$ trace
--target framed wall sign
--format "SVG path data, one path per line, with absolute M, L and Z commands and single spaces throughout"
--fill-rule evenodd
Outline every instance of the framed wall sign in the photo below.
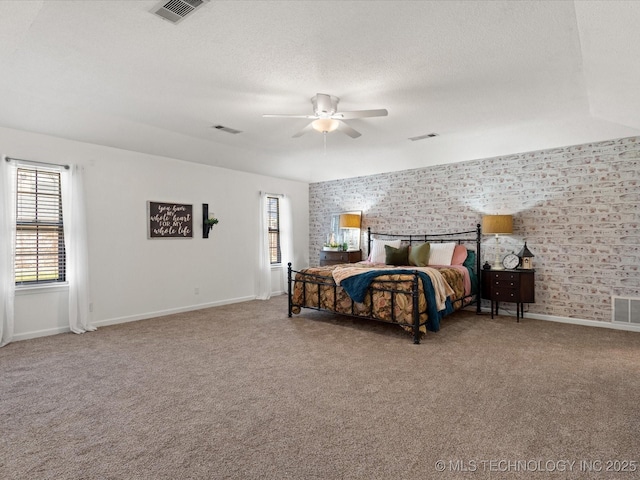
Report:
M 193 206 L 188 204 L 179 204 L 148 201 L 147 206 L 148 230 L 148 238 L 193 238 Z

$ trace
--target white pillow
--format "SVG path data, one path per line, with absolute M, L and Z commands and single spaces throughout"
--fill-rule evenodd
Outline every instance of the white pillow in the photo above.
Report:
M 455 242 L 445 243 L 430 243 L 430 252 L 428 264 L 430 266 L 438 265 L 443 266 L 450 266 L 452 259 L 456 243 Z
M 401 239 L 393 240 L 382 240 L 374 238 L 370 257 L 370 262 L 377 263 L 385 263 L 386 258 L 385 245 L 388 245 L 395 248 L 399 248 L 401 244 Z

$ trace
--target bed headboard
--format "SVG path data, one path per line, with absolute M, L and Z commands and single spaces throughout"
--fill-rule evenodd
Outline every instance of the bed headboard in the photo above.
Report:
M 373 237 L 384 239 L 399 239 L 404 243 L 411 245 L 415 243 L 424 243 L 429 242 L 433 243 L 456 242 L 459 244 L 466 243 L 475 243 L 478 262 L 480 261 L 481 231 L 481 224 L 478 223 L 475 230 L 440 234 L 392 234 L 376 232 L 372 232 L 370 227 L 367 228 L 367 255 L 371 254 L 371 245 Z
M 476 312 L 480 314 L 481 310 L 482 282 L 480 281 L 481 267 L 481 224 L 478 223 L 475 230 L 440 234 L 392 234 L 372 232 L 370 227 L 367 228 L 367 256 L 371 253 L 372 241 L 373 237 L 384 239 L 400 239 L 402 243 L 411 245 L 415 243 L 424 243 L 428 242 L 433 243 L 456 242 L 460 244 L 466 243 L 471 244 L 475 243 L 476 257 L 475 264 L 475 272 L 478 277 L 478 281 L 476 297 Z

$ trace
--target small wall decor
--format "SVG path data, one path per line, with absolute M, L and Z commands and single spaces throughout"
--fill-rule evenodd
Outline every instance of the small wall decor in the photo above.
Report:
M 214 214 L 209 214 L 208 204 L 202 204 L 203 208 L 203 238 L 209 238 L 209 233 L 211 229 L 214 225 L 218 224 L 219 222 L 217 218 L 215 218 Z
M 193 206 L 188 204 L 179 204 L 147 201 L 148 223 L 148 238 L 193 238 Z

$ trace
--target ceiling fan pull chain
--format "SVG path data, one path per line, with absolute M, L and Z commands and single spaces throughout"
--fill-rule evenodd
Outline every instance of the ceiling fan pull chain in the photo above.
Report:
M 327 131 L 324 131 L 323 134 L 324 153 L 325 157 L 326 155 L 326 151 L 327 135 Z

